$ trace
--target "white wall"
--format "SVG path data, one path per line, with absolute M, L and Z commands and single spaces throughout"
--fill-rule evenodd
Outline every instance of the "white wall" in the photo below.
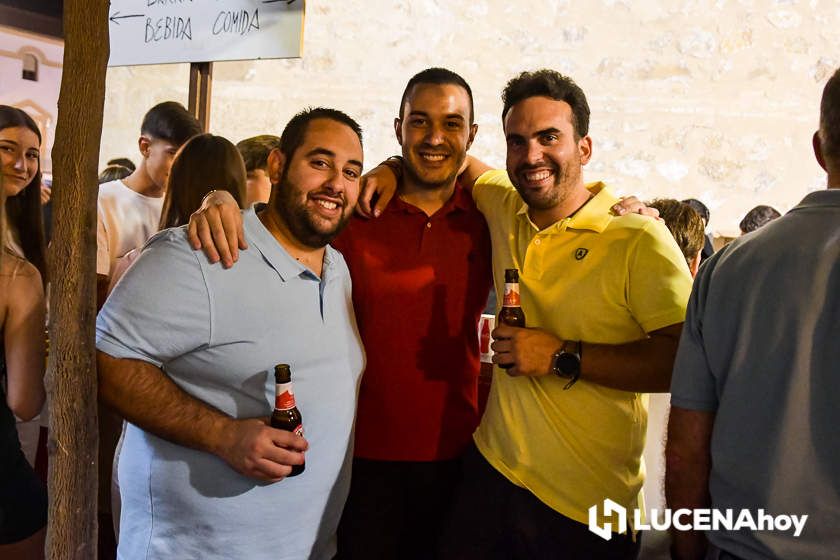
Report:
M 810 136 L 816 127 L 821 89 L 831 70 L 840 64 L 840 4 L 831 0 L 668 0 L 547 0 L 528 2 L 501 0 L 418 0 L 397 2 L 381 0 L 307 1 L 303 59 L 216 63 L 211 129 L 235 141 L 257 133 L 279 133 L 292 114 L 306 105 L 331 105 L 353 114 L 365 128 L 367 166 L 396 151 L 391 125 L 404 84 L 410 76 L 428 66 L 441 65 L 461 73 L 474 87 L 480 132 L 472 153 L 495 165 L 504 164 L 499 94 L 506 80 L 521 70 L 548 66 L 568 73 L 586 90 L 591 104 L 594 157 L 587 169 L 587 179 L 607 179 L 619 192 L 648 196 L 701 197 L 711 208 L 713 229 L 732 234 L 745 211 L 763 202 L 786 212 L 809 190 L 823 187 L 824 176 L 810 153 Z M 122 154 L 137 158 L 136 139 L 142 114 L 154 103 L 168 98 L 186 102 L 188 78 L 187 64 L 109 69 L 102 160 Z
M 27 111 L 37 122 L 46 141 L 42 143 L 42 170 L 50 174 L 52 168 L 50 153 L 54 139 L 54 134 L 57 117 L 57 105 L 60 87 L 63 56 L 63 41 L 53 38 L 11 28 L 0 25 L 0 104 L 12 105 Z M 38 81 L 22 80 L 22 64 L 23 54 L 32 53 L 38 60 Z

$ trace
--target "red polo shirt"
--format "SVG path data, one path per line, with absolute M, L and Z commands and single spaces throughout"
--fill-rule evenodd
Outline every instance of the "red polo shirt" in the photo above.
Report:
M 477 209 L 469 192 L 457 185 L 452 197 L 433 217 L 396 197 L 379 218 L 367 220 L 355 217 L 332 245 L 343 253 L 352 276 L 355 313 L 367 356 L 367 365 L 361 382 L 355 434 L 355 455 L 369 460 L 426 461 L 452 459 L 465 449 L 478 423 L 477 382 L 479 367 L 477 324 L 491 285 L 491 247 L 486 222 Z

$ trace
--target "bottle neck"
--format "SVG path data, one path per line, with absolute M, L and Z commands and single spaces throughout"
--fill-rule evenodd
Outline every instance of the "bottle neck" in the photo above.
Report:
M 291 381 L 284 383 L 276 383 L 275 400 L 275 409 L 283 411 L 290 410 L 296 407 L 292 383 Z

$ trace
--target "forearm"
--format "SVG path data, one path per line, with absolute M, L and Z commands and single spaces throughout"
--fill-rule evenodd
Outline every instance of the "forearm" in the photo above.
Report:
M 625 391 L 640 392 L 665 392 L 669 390 L 672 370 L 682 328 L 682 322 L 650 333 L 649 338 L 631 343 L 616 345 L 598 344 L 583 342 L 581 356 L 581 379 L 604 386 Z
M 709 508 L 711 503 L 709 491 L 709 476 L 711 468 L 710 441 L 714 420 L 714 414 L 709 412 L 691 411 L 674 407 L 671 411 L 668 428 L 668 437 L 666 449 L 666 466 L 665 489 L 667 506 L 673 511 L 683 508 L 692 509 Z M 673 557 L 682 560 L 703 559 L 707 546 L 705 535 L 700 531 L 679 531 L 672 528 L 672 547 Z
M 158 368 L 151 364 L 138 360 L 118 359 L 98 350 L 97 363 L 99 379 L 99 397 L 102 402 L 115 410 L 128 421 L 149 432 L 174 443 L 212 453 L 218 453 L 226 429 L 233 420 L 228 416 L 186 393 Z

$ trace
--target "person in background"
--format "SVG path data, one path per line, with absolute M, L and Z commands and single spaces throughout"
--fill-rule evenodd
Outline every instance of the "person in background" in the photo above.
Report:
M 132 160 L 128 158 L 121 157 L 119 158 L 115 158 L 110 160 L 105 164 L 108 166 L 115 165 L 119 165 L 128 168 L 132 172 L 136 171 L 136 167 Z
M 265 203 L 269 200 L 271 192 L 271 182 L 268 176 L 268 157 L 271 151 L 279 147 L 280 138 L 273 135 L 259 135 L 241 141 L 235 145 L 245 163 L 247 178 L 244 208 L 247 208 L 257 202 Z
M 30 420 L 39 414 L 45 401 L 45 390 L 43 382 L 45 363 L 45 322 L 44 275 L 25 255 L 38 255 L 44 266 L 42 248 L 31 241 L 38 239 L 40 228 L 40 133 L 34 121 L 22 110 L 0 104 L 0 233 L 5 241 L 0 252 L 0 330 L 3 342 L 0 348 L 0 475 L 0 557 L 11 560 L 26 560 L 43 558 L 47 516 L 47 491 L 24 456 L 16 429 L 16 419 Z
M 141 246 L 157 230 L 166 186 L 166 181 L 175 154 L 182 144 L 192 137 L 201 133 L 201 125 L 181 104 L 170 101 L 158 104 L 147 112 L 143 119 L 138 145 L 142 157 L 140 164 L 132 174 L 125 178 L 100 185 L 97 206 L 97 296 L 98 308 L 102 305 L 117 260 L 131 250 Z
M 697 199 L 691 198 L 680 201 L 695 209 L 703 221 L 705 240 L 701 253 L 700 261 L 701 263 L 707 258 L 713 255 L 715 251 L 711 236 L 707 231 L 710 218 L 710 212 L 708 208 L 704 203 Z
M 110 164 L 101 171 L 98 177 L 99 185 L 123 179 L 129 176 L 132 172 L 130 169 L 124 166 L 116 164 Z
M 782 216 L 779 212 L 770 206 L 764 205 L 758 205 L 752 209 L 747 213 L 739 224 L 742 235 L 755 231 Z
M 199 209 L 205 196 L 213 190 L 223 190 L 229 193 L 241 209 L 246 191 L 246 175 L 244 163 L 239 151 L 232 143 L 223 137 L 205 133 L 193 137 L 184 144 L 175 156 L 168 179 L 159 225 L 159 230 L 183 225 L 189 222 L 190 215 Z M 128 267 L 140 255 L 140 247 L 126 254 L 116 265 L 109 289 L 109 293 Z
M 121 558 L 197 558 L 266 560 L 278 558 L 328 560 L 335 556 L 335 531 L 348 490 L 355 405 L 364 356 L 354 317 L 349 273 L 341 254 L 327 245 L 349 220 L 356 202 L 363 163 L 361 129 L 352 118 L 335 109 L 315 108 L 296 114 L 283 131 L 280 148 L 269 155 L 269 171 L 273 185 L 270 203 L 244 211 L 243 231 L 250 248 L 231 271 L 212 264 L 189 246 L 185 228 L 169 228 L 155 236 L 115 288 L 97 318 L 97 359 L 100 400 L 123 414 L 128 422 L 119 467 L 122 507 L 119 548 Z M 296 403 L 303 416 L 305 436 L 272 428 L 265 422 L 275 403 L 274 365 L 290 363 Z M 298 476 L 286 479 L 293 466 L 305 463 L 307 468 Z
M 820 105 L 819 128 L 811 140 L 816 160 L 827 173 L 827 189 L 810 193 L 790 212 L 752 234 L 739 237 L 704 264 L 696 278 L 673 373 L 666 457 L 666 498 L 669 509 L 698 508 L 736 512 L 749 509 L 755 520 L 761 511 L 772 516 L 798 516 L 800 528 L 788 517 L 788 527 L 762 530 L 672 531 L 674 560 L 727 559 L 836 559 L 840 546 L 840 452 L 838 396 L 840 392 L 840 190 L 840 68 L 826 82 Z
M 701 260 L 701 255 L 705 239 L 703 219 L 689 204 L 673 199 L 658 199 L 647 203 L 647 207 L 656 208 L 659 212 L 659 217 L 664 220 L 666 225 L 673 236 L 684 256 L 692 276 L 696 276 Z

